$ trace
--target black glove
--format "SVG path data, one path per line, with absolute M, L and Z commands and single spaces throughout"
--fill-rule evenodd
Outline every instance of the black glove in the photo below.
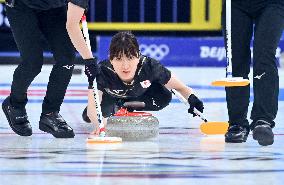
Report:
M 98 73 L 98 69 L 97 60 L 96 58 L 91 58 L 93 59 L 86 59 L 84 60 L 85 64 L 85 71 L 84 71 L 88 79 L 89 85 L 89 87 L 87 88 L 92 89 L 93 87 L 93 83 Z
M 194 112 L 194 108 L 195 108 L 201 112 L 203 112 L 204 107 L 203 102 L 199 99 L 193 94 L 191 94 L 188 99 L 188 103 L 190 104 L 190 108 L 188 109 L 188 113 L 189 113 L 193 115 L 193 117 L 197 116 Z
M 15 1 L 16 0 L 5 0 L 5 4 L 10 7 L 14 7 Z

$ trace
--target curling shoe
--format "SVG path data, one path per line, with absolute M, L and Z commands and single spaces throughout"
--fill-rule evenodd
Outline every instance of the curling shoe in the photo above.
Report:
M 16 108 L 11 105 L 10 101 L 10 97 L 8 97 L 3 101 L 2 106 L 2 108 L 5 114 L 10 126 L 15 133 L 21 136 L 31 136 L 32 134 L 32 128 L 28 119 L 27 113 L 25 108 Z
M 72 128 L 70 127 L 58 112 L 53 112 L 49 114 L 41 114 L 39 124 L 39 129 L 45 132 L 52 134 L 54 137 L 59 138 L 74 138 L 75 135 Z
M 239 143 L 246 142 L 249 132 L 249 128 L 247 128 L 243 126 L 236 125 L 232 125 L 230 126 L 229 127 L 227 133 L 225 135 L 225 142 L 230 143 Z
M 82 114 L 82 118 L 85 122 L 90 123 L 91 123 L 91 121 L 88 116 L 87 113 L 87 107 L 86 107 L 83 112 Z
M 253 139 L 258 141 L 259 144 L 263 146 L 265 146 L 272 145 L 274 142 L 274 135 L 271 128 L 270 123 L 267 122 L 263 120 L 258 120 L 255 125 L 256 125 L 253 130 Z

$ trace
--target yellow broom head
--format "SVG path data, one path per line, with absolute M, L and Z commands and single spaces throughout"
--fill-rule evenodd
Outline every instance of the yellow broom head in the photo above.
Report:
M 203 134 L 210 135 L 225 134 L 227 131 L 229 126 L 228 122 L 205 122 L 200 125 L 200 129 Z
M 245 86 L 249 85 L 249 83 L 250 83 L 248 79 L 245 79 L 241 77 L 233 77 L 231 78 L 225 78 L 218 80 L 217 80 L 213 82 L 212 83 L 213 86 L 232 87 Z
M 90 136 L 89 139 L 88 137 L 86 142 L 89 144 L 117 144 L 122 143 L 122 138 L 118 137 L 106 137 L 94 136 Z

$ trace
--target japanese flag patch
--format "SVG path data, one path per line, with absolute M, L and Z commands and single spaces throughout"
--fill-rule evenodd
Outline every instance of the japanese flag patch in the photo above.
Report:
M 143 88 L 147 88 L 151 86 L 151 82 L 148 80 L 147 80 L 140 82 L 140 83 Z

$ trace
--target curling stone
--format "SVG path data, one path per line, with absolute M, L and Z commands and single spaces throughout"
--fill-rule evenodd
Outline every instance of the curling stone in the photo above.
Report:
M 125 141 L 140 141 L 152 138 L 157 136 L 158 135 L 159 127 L 159 122 L 157 118 L 153 116 L 149 113 L 143 112 L 128 112 L 126 108 L 122 108 L 112 116 L 108 118 L 106 129 L 106 135 L 110 137 L 120 137 Z

